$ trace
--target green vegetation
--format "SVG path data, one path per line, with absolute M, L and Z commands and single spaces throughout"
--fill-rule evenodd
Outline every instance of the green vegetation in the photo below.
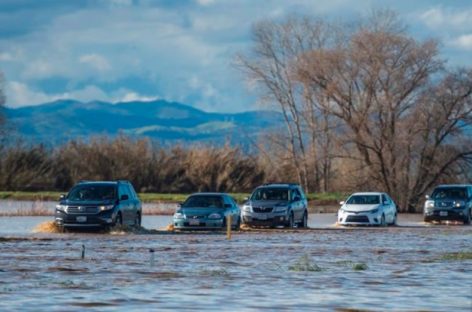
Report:
M 322 271 L 322 268 L 320 267 L 315 263 L 313 261 L 309 256 L 309 255 L 305 254 L 292 265 L 291 264 L 288 268 L 289 271 L 304 272 L 317 272 Z
M 472 260 L 472 251 L 462 251 L 464 252 L 447 253 L 442 255 L 439 260 L 450 261 L 459 261 Z
M 367 264 L 363 263 L 357 263 L 352 266 L 353 270 L 358 271 L 368 270 L 366 269 L 368 268 Z

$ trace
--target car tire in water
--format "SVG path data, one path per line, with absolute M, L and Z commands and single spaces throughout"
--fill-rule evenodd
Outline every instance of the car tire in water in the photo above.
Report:
M 135 217 L 134 227 L 135 226 L 137 228 L 139 228 L 141 225 L 141 216 L 139 212 L 138 212 Z
M 117 229 L 117 228 L 121 228 L 123 225 L 123 221 L 121 213 L 118 213 L 117 217 L 116 218 L 115 223 L 112 228 Z
M 397 224 L 397 213 L 396 215 L 395 213 L 394 218 L 391 224 L 389 225 L 393 226 L 396 226 Z
M 380 225 L 381 227 L 385 227 L 387 224 L 386 225 L 385 215 L 383 214 L 382 213 Z
M 298 226 L 301 228 L 307 228 L 308 226 L 308 215 L 306 211 L 305 211 L 301 221 L 300 222 Z
M 238 231 L 240 230 L 241 222 L 241 218 L 238 218 L 238 220 L 236 224 L 233 228 L 234 231 Z
M 465 216 L 464 220 L 464 224 L 467 225 L 471 224 L 471 210 L 469 210 L 467 214 L 467 216 Z
M 294 216 L 293 212 L 291 212 L 289 218 L 289 219 L 286 225 L 289 228 L 293 228 L 294 226 Z

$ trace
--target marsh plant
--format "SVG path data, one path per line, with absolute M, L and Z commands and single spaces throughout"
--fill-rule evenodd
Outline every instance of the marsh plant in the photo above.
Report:
M 294 263 L 288 267 L 289 271 L 304 272 L 318 272 L 324 270 L 316 264 L 311 258 L 309 255 L 306 254 L 301 257 Z

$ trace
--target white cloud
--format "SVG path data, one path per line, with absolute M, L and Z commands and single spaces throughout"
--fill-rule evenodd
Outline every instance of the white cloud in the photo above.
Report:
M 440 7 L 436 7 L 428 10 L 424 12 L 420 15 L 420 19 L 429 27 L 433 29 L 438 29 L 446 27 L 449 28 L 454 28 L 458 29 L 471 28 L 472 13 L 472 9 L 456 9 Z
M 460 48 L 467 50 L 472 50 L 472 34 L 465 34 L 467 35 L 462 35 L 453 40 L 453 44 Z
M 0 53 L 0 61 L 8 62 L 9 61 L 13 61 L 14 59 L 13 55 L 7 52 L 2 52 L 4 53 Z
M 48 94 L 41 91 L 30 89 L 26 84 L 15 81 L 11 81 L 6 83 L 6 94 L 7 100 L 6 105 L 9 107 L 15 107 L 35 105 L 46 103 L 61 99 L 72 99 L 84 102 L 88 102 L 96 100 L 114 103 L 119 102 L 142 101 L 151 101 L 161 98 L 158 96 L 153 96 L 143 95 L 128 89 L 122 88 L 109 93 L 94 85 L 89 85 L 82 88 L 62 93 Z
M 111 67 L 107 59 L 104 57 L 98 54 L 88 54 L 80 56 L 79 61 L 81 63 L 90 65 L 99 71 L 106 71 L 110 69 Z
M 123 102 L 142 101 L 153 101 L 158 99 L 161 97 L 155 96 L 144 96 L 139 94 L 135 92 L 127 92 L 124 96 L 120 97 L 113 102 Z

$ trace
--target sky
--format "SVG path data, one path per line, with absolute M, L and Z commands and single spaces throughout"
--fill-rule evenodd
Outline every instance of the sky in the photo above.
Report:
M 6 106 L 14 108 L 39 104 L 65 98 L 86 102 L 96 100 L 112 102 L 161 99 L 180 102 L 206 111 L 223 112 L 235 112 L 258 109 L 258 95 L 248 88 L 243 75 L 234 65 L 235 55 L 251 49 L 251 25 L 262 19 L 278 19 L 290 14 L 299 14 L 338 20 L 347 20 L 368 14 L 374 9 L 387 8 L 396 11 L 409 28 L 410 33 L 417 39 L 435 38 L 441 41 L 441 54 L 451 66 L 472 66 L 472 1 L 394 0 L 224 0 L 0 0 L 0 70 L 4 76 L 4 88 L 7 98 Z

